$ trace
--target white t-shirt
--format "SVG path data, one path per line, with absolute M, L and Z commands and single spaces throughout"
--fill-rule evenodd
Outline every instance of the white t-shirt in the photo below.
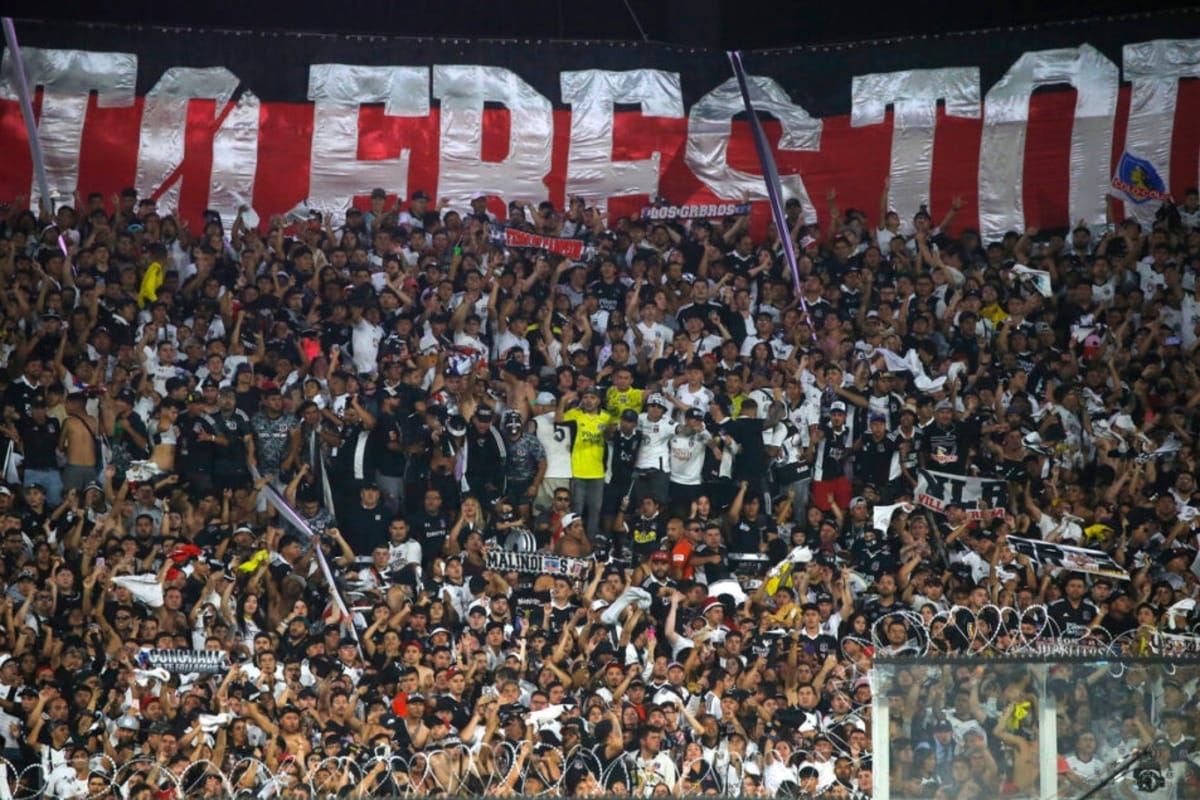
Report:
M 686 383 L 682 383 L 675 388 L 675 395 L 681 402 L 690 407 L 706 411 L 713 397 L 712 391 L 703 385 L 697 390 L 690 389 Z
M 1079 777 L 1089 781 L 1099 779 L 1106 771 L 1107 762 L 1095 755 L 1089 761 L 1085 762 L 1079 759 L 1077 755 L 1072 754 L 1066 757 L 1066 762 L 1069 769 Z
M 365 319 L 361 319 L 353 326 L 351 344 L 355 368 L 360 374 L 377 372 L 378 353 L 379 345 L 383 337 L 383 331 L 381 327 L 370 323 Z
M 643 436 L 634 468 L 641 469 L 668 470 L 670 466 L 670 454 L 669 443 L 678 426 L 665 414 L 656 422 L 651 420 L 648 413 L 644 412 L 639 415 L 638 428 Z
M 554 423 L 555 412 L 548 412 L 534 418 L 536 434 L 546 453 L 547 467 L 544 478 L 559 479 L 568 479 L 572 477 L 571 456 L 572 439 L 570 426 Z
M 687 430 L 687 433 L 678 433 L 669 440 L 671 482 L 687 486 L 699 485 L 702 481 L 702 473 L 706 448 L 712 437 L 706 430 L 697 434 Z

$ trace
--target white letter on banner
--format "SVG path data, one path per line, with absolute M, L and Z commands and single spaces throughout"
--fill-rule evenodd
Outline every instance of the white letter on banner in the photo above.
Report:
M 656 196 L 659 191 L 661 152 L 655 151 L 648 160 L 613 162 L 613 103 L 639 103 L 645 116 L 679 119 L 685 117 L 679 73 L 654 70 L 607 71 L 599 70 L 561 72 L 560 81 L 563 101 L 572 106 L 570 144 L 566 184 L 567 196 L 581 195 L 595 202 L 598 207 L 606 208 L 608 197 L 638 195 Z
M 340 222 L 353 197 L 368 194 L 376 186 L 406 197 L 411 149 L 402 148 L 398 158 L 373 161 L 360 161 L 357 157 L 359 138 L 358 122 L 360 105 L 370 103 L 384 103 L 386 115 L 421 117 L 429 116 L 429 70 L 425 67 L 377 67 L 335 64 L 317 64 L 310 67 L 308 99 L 314 102 L 314 121 L 309 198 L 310 207 L 316 210 L 333 212 L 336 224 Z
M 252 205 L 257 164 L 258 144 L 261 103 L 258 97 L 247 90 L 241 96 L 214 136 L 211 183 L 208 206 L 220 214 L 231 225 L 241 204 Z
M 1124 77 L 1132 83 L 1131 96 L 1125 147 L 1133 155 L 1151 161 L 1165 184 L 1170 189 L 1170 161 L 1179 79 L 1200 77 L 1200 39 L 1186 40 L 1160 40 L 1128 45 L 1123 48 Z M 1151 223 L 1160 204 L 1152 202 L 1143 204 L 1125 203 L 1126 211 L 1143 223 Z M 1196 175 L 1185 181 L 1194 186 Z
M 95 52 L 27 47 L 20 49 L 31 92 L 42 86 L 43 94 L 38 123 L 38 131 L 51 192 L 69 196 L 77 190 L 81 144 L 90 91 L 98 92 L 97 105 L 102 108 L 128 107 L 134 103 L 137 72 L 137 56 L 131 53 Z M 18 99 L 9 50 L 5 50 L 0 68 L 0 98 L 14 101 Z M 34 178 L 30 194 L 32 204 L 35 209 L 41 193 Z
M 1091 225 L 1104 223 L 1106 198 L 1111 182 L 1110 158 L 1119 79 L 1117 66 L 1091 45 L 1023 54 L 985 97 L 979 172 L 980 233 L 985 242 L 999 240 L 1006 231 L 1026 228 L 1022 197 L 1026 134 L 1031 94 L 1036 88 L 1065 83 L 1077 90 L 1068 175 L 1038 176 L 1039 181 L 1069 180 L 1069 220 L 1031 220 L 1037 225 L 1072 224 L 1082 218 Z
M 752 200 L 767 199 L 762 176 L 733 169 L 728 165 L 727 154 L 734 116 L 746 110 L 736 79 L 730 78 L 698 101 L 692 108 L 689 115 L 686 162 L 691 170 L 719 199 L 739 199 L 746 195 Z M 781 122 L 782 131 L 778 144 L 779 150 L 802 151 L 819 151 L 822 122 L 792 103 L 786 92 L 771 78 L 751 75 L 747 77 L 752 103 L 757 111 L 769 113 Z M 800 174 L 780 175 L 784 198 L 797 198 L 801 203 L 805 221 L 811 224 L 818 220 Z
M 204 68 L 173 67 L 167 70 L 146 96 L 140 130 L 136 184 L 141 194 L 155 197 L 160 210 L 178 209 L 182 184 L 181 175 L 173 175 L 184 159 L 189 102 L 194 99 L 215 99 L 215 118 L 224 118 L 214 135 L 212 172 L 208 184 L 212 187 L 205 202 L 229 221 L 235 216 L 239 203 L 252 197 L 257 160 L 258 100 L 249 92 L 231 109 L 226 108 L 241 81 L 224 67 Z
M 553 111 L 551 103 L 510 70 L 498 67 L 466 65 L 437 65 L 433 73 L 433 94 L 440 102 L 440 148 L 438 197 L 447 199 L 454 205 L 465 206 L 476 191 L 504 198 L 537 202 L 546 198 L 547 192 L 543 179 L 550 170 L 553 139 Z M 510 133 L 507 158 L 500 162 L 484 162 L 482 158 L 484 102 L 502 103 L 510 111 Z
M 885 122 L 887 104 L 894 104 L 890 173 L 889 207 L 897 211 L 905 226 L 923 204 L 929 204 L 938 100 L 944 100 L 946 116 L 978 119 L 980 115 L 980 70 L 976 67 L 968 67 L 879 73 L 853 77 L 851 124 L 855 128 Z

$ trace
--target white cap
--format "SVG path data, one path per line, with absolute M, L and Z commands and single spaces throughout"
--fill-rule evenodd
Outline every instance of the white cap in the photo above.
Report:
M 664 396 L 660 393 L 654 393 L 649 396 L 646 401 L 646 406 L 657 405 L 667 410 L 670 406 Z
M 581 515 L 573 513 L 568 513 L 561 518 L 561 525 L 562 529 L 565 529 L 574 523 L 582 519 Z

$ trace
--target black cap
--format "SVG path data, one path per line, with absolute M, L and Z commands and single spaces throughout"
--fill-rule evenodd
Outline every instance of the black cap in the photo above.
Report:
M 621 414 L 621 421 L 627 421 L 638 422 L 638 413 L 633 409 L 625 409 Z

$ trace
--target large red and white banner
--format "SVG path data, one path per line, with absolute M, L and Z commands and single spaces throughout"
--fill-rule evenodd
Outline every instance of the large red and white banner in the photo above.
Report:
M 464 208 L 473 192 L 486 191 L 496 213 L 510 200 L 563 202 L 578 193 L 614 215 L 637 216 L 650 197 L 664 196 L 674 205 L 738 203 L 748 195 L 760 226 L 769 216 L 755 151 L 739 94 L 723 54 L 644 44 L 445 41 L 147 29 L 22 21 L 16 25 L 32 85 L 52 193 L 112 193 L 130 185 L 196 224 L 207 207 L 231 221 L 241 203 L 251 204 L 263 220 L 301 204 L 338 214 L 378 186 L 405 199 L 419 189 Z M 786 197 L 798 197 L 812 222 L 826 215 L 828 192 L 836 191 L 839 208 L 863 208 L 874 223 L 885 178 L 891 177 L 889 203 L 907 222 L 923 203 L 939 218 L 959 195 L 966 201 L 954 227 L 977 227 L 987 240 L 1013 229 L 1104 223 L 1106 198 L 1122 155 L 1151 166 L 1163 192 L 1177 197 L 1200 181 L 1200 37 L 1200 15 L 1191 11 L 1014 31 L 993 31 L 916 41 L 746 53 L 756 108 L 765 117 Z M 7 50 L 0 68 L 0 200 L 37 193 Z M 1127 204 L 1124 211 L 1149 221 L 1157 203 Z

